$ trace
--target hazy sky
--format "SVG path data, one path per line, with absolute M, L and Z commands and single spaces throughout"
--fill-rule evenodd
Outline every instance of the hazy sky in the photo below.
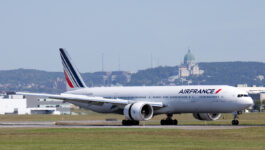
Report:
M 38 0 L 1 0 L 0 3 L 0 70 L 23 68 L 30 69 L 38 69 L 50 71 L 62 71 L 61 61 L 59 55 L 58 48 L 62 47 L 66 48 L 77 66 L 81 72 L 92 72 L 101 70 L 101 56 L 104 52 L 104 66 L 105 70 L 118 70 L 119 58 L 121 70 L 134 71 L 150 67 L 151 63 L 150 59 L 152 53 L 154 66 L 161 65 L 174 66 L 181 63 L 189 47 L 195 56 L 197 62 L 228 61 L 265 61 L 265 1 L 261 0 L 222 0 L 218 1 L 208 0 L 102 0 Z

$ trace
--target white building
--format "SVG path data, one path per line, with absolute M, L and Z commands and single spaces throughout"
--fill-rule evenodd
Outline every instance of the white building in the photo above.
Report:
M 237 88 L 238 88 L 245 91 L 250 94 L 256 94 L 265 93 L 265 87 L 254 87 L 256 86 L 252 87 L 247 87 L 241 86 L 237 86 Z
M 35 97 L 27 97 L 27 98 L 21 95 L 1 95 L 0 98 L 0 114 L 26 114 L 52 114 L 56 115 L 65 114 L 70 114 L 70 104 L 66 103 L 64 103 L 61 101 L 49 99 L 39 99 Z
M 179 77 L 189 77 L 191 75 L 201 75 L 205 72 L 202 70 L 200 70 L 199 66 L 195 62 L 195 58 L 193 54 L 192 54 L 190 50 L 189 50 L 187 54 L 184 57 L 184 62 L 179 68 Z
M 257 86 L 248 87 L 247 84 L 238 84 L 237 87 L 238 88 L 245 91 L 251 96 L 255 103 L 257 102 L 261 104 L 260 108 L 258 108 L 261 112 L 264 108 L 265 98 L 265 87 L 255 87 Z
M 27 106 L 27 101 L 24 97 L 19 95 L 20 96 L 16 95 L 8 95 L 7 97 L 3 96 L 0 97 L 0 114 L 29 114 L 29 111 L 26 106 Z

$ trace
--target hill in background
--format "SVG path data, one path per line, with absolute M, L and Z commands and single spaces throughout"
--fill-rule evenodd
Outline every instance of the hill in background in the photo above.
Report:
M 237 84 L 244 84 L 260 86 L 265 86 L 265 63 L 257 62 L 215 62 L 211 63 L 198 63 L 198 66 L 205 72 L 200 75 L 190 75 L 184 78 L 180 77 L 179 66 L 169 67 L 159 67 L 142 70 L 135 73 L 133 73 L 122 71 L 106 72 L 84 73 L 81 74 L 87 85 L 91 87 L 96 86 L 143 86 L 143 85 L 147 86 L 174 85 L 215 85 L 213 84 L 222 85 L 229 85 L 234 86 Z M 10 70 L 0 71 L 0 91 L 26 91 L 35 92 L 58 93 L 65 91 L 66 89 L 64 76 L 62 72 L 51 72 L 28 69 L 18 69 L 16 70 Z

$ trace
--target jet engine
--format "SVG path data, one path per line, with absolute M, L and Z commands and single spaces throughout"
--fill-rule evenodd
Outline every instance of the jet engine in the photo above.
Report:
M 149 104 L 142 102 L 137 102 L 135 103 L 126 105 L 123 112 L 126 118 L 126 119 L 130 120 L 141 121 L 145 121 L 150 120 L 153 116 L 153 107 Z
M 220 113 L 193 113 L 194 118 L 199 119 L 197 120 L 210 121 L 214 121 L 219 119 L 221 115 Z

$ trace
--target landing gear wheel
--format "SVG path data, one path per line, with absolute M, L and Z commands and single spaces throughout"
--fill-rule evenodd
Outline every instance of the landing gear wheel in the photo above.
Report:
M 177 125 L 178 123 L 179 122 L 175 119 L 176 120 L 172 120 L 172 116 L 174 116 L 172 114 L 168 114 L 167 117 L 167 118 L 165 121 L 164 119 L 160 121 L 160 124 L 163 125 Z
M 165 120 L 161 120 L 160 123 L 161 125 L 165 125 Z
M 122 120 L 122 124 L 123 126 L 127 125 L 127 120 Z
M 122 125 L 125 126 L 134 126 L 132 125 L 137 126 L 139 125 L 139 121 L 129 120 L 122 120 Z
M 173 125 L 177 125 L 178 123 L 179 122 L 175 119 L 174 121 L 173 119 Z
M 241 112 L 233 112 L 234 118 L 234 120 L 232 120 L 232 125 L 238 125 L 239 123 L 240 122 L 236 119 L 238 119 L 238 115 L 243 113 Z
M 238 125 L 239 123 L 239 121 L 237 120 L 232 120 L 232 125 Z
M 178 121 L 176 120 L 161 120 L 160 123 L 162 125 L 177 125 L 178 123 Z

